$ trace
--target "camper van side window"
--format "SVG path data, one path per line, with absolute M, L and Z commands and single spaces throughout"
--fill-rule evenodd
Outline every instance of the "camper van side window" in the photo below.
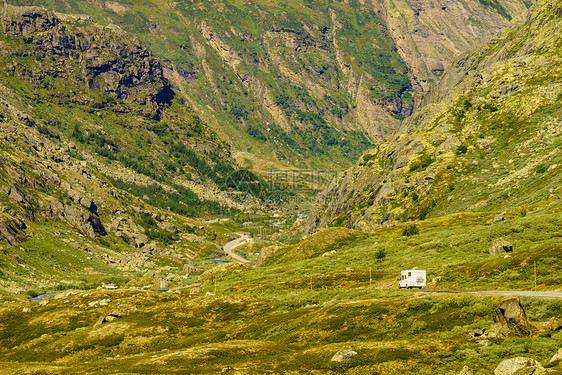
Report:
M 408 277 L 412 276 L 411 275 L 411 272 L 408 272 Z

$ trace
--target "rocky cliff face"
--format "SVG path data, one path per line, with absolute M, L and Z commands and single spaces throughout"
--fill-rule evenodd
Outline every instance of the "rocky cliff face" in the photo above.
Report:
M 411 69 L 417 83 L 425 91 L 443 75 L 450 67 L 452 63 L 461 53 L 469 51 L 477 45 L 492 38 L 508 25 L 511 20 L 525 11 L 527 4 L 523 1 L 500 1 L 487 3 L 467 0 L 458 1 L 438 0 L 401 0 L 395 1 L 386 0 L 373 2 L 388 24 L 389 32 L 397 46 L 398 51 Z
M 500 37 L 456 61 L 442 79 L 425 97 L 419 110 L 404 123 L 400 132 L 377 150 L 366 153 L 358 162 L 321 195 L 307 223 L 307 231 L 327 225 L 346 225 L 353 228 L 368 230 L 382 223 L 418 219 L 456 212 L 507 209 L 560 197 L 561 175 L 559 170 L 562 162 L 558 147 L 562 129 L 561 116 L 560 49 L 562 45 L 560 38 L 554 37 L 562 22 L 560 5 L 553 1 L 541 0 L 526 15 Z
M 115 26 L 102 27 L 93 23 L 91 18 L 83 16 L 58 16 L 51 11 L 40 8 L 28 7 L 7 7 L 2 10 L 3 33 L 22 43 L 5 57 L 11 62 L 5 65 L 4 72 L 10 76 L 16 76 L 35 82 L 46 82 L 45 75 L 53 80 L 63 80 L 68 87 L 66 94 L 68 100 L 80 104 L 87 104 L 93 107 L 108 107 L 118 111 L 130 111 L 153 118 L 159 117 L 163 109 L 169 106 L 172 95 L 169 82 L 164 78 L 161 63 L 136 40 Z M 75 95 L 72 90 L 76 91 L 86 88 L 101 94 L 94 99 L 85 95 Z M 29 59 L 35 59 L 37 64 L 30 66 Z M 20 61 L 20 57 L 26 57 L 25 61 Z

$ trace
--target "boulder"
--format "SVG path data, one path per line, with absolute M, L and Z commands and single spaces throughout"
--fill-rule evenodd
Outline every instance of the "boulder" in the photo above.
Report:
M 550 336 L 552 333 L 562 329 L 562 322 L 558 319 L 554 317 L 552 317 L 552 318 L 545 322 L 538 324 L 538 328 L 537 335 L 544 336 Z
M 341 362 L 349 359 L 357 355 L 357 352 L 356 352 L 352 350 L 341 350 L 343 351 L 339 351 L 336 353 L 334 355 L 331 359 L 332 362 Z
M 109 314 L 109 316 L 117 317 L 117 318 L 130 315 L 131 314 L 137 310 L 137 306 L 130 304 L 119 304 L 117 310 L 114 311 Z
M 191 260 L 183 265 L 183 272 L 190 273 L 196 272 L 196 268 L 194 263 Z
M 167 231 L 171 233 L 178 233 L 179 230 L 178 229 L 175 225 L 169 222 L 163 222 L 161 225 L 162 228 Z
M 531 332 L 531 328 L 524 311 L 517 298 L 511 298 L 501 302 L 496 309 L 493 317 L 494 323 L 490 328 L 488 335 L 488 337 L 528 336 Z
M 513 252 L 513 247 L 512 243 L 502 238 L 498 238 L 500 239 L 495 239 L 493 240 L 489 249 L 489 254 L 492 255 L 506 255 L 504 254 L 509 253 Z
M 159 247 L 155 242 L 152 242 L 143 247 L 142 253 L 146 255 L 156 255 L 160 254 L 160 250 L 161 251 Z
M 98 208 L 96 204 L 85 196 L 85 195 L 78 191 L 73 188 L 69 183 L 63 182 L 61 185 L 65 190 L 72 200 L 73 201 L 85 208 L 93 214 L 98 215 Z
M 540 371 L 544 371 L 544 369 L 540 363 L 534 359 L 526 357 L 516 357 L 514 358 L 506 359 L 500 363 L 494 371 L 494 375 L 505 375 L 522 374 L 526 373 L 520 371 L 529 370 L 534 371 L 528 374 L 534 373 L 538 370 Z
M 557 331 L 561 329 L 562 329 L 562 322 L 558 319 L 554 317 L 550 318 L 545 324 L 545 325 L 549 330 L 553 331 Z
M 518 370 L 512 375 L 545 375 L 549 373 L 550 373 L 550 371 L 542 367 L 525 367 L 523 368 Z
M 493 219 L 494 224 L 495 223 L 500 222 L 505 220 L 503 213 L 502 213 L 495 215 Z

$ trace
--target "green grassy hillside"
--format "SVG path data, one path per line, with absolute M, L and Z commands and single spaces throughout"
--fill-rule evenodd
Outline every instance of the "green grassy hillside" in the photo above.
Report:
M 5 303 L 0 309 L 0 354 L 5 374 L 14 374 L 25 370 L 54 374 L 95 372 L 99 373 L 166 374 L 231 372 L 237 374 L 287 373 L 298 374 L 457 374 L 466 365 L 479 374 L 490 374 L 503 359 L 519 356 L 535 358 L 557 375 L 562 370 L 559 363 L 548 362 L 562 344 L 562 335 L 554 319 L 562 319 L 562 299 L 521 297 L 520 301 L 531 323 L 532 336 L 481 339 L 470 335 L 490 329 L 496 305 L 508 297 L 440 294 L 422 291 L 411 292 L 384 291 L 380 288 L 395 288 L 400 270 L 416 266 L 428 270 L 428 288 L 533 290 L 534 286 L 534 265 L 536 261 L 538 290 L 560 290 L 560 207 L 558 203 L 536 208 L 526 216 L 510 215 L 506 221 L 487 228 L 479 223 L 490 215 L 460 215 L 428 220 L 418 226 L 419 235 L 403 235 L 406 225 L 389 226 L 369 236 L 340 228 L 329 228 L 302 242 L 298 253 L 307 252 L 307 258 L 283 259 L 280 254 L 290 255 L 296 247 L 282 247 L 265 265 L 253 269 L 235 262 L 214 266 L 168 284 L 173 291 L 165 293 L 138 289 L 151 281 L 138 279 L 116 291 L 95 290 L 52 297 L 45 302 Z M 500 237 L 511 241 L 515 247 L 509 257 L 488 255 L 487 250 L 491 240 Z M 346 349 L 354 350 L 357 355 L 343 362 L 331 362 L 334 353 Z

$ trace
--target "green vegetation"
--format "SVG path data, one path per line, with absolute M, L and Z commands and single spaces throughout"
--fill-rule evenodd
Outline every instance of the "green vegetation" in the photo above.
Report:
M 492 8 L 505 18 L 511 21 L 511 17 L 497 0 L 479 0 L 480 3 L 485 6 Z
M 305 218 L 308 204 L 250 171 L 233 166 L 229 149 L 204 122 L 209 119 L 219 131 L 222 125 L 232 141 L 293 162 L 296 155 L 308 158 L 303 164 L 324 165 L 360 155 L 371 144 L 360 131 L 344 131 L 354 104 L 347 92 L 332 89 L 345 81 L 328 40 L 334 38 L 353 71 L 364 72 L 372 100 L 384 105 L 411 100 L 408 72 L 392 44 L 381 18 L 361 2 L 288 1 L 258 3 L 226 0 L 215 3 L 106 2 L 104 8 L 94 2 L 62 1 L 57 6 L 88 10 L 101 19 L 108 17 L 153 42 L 155 48 L 185 69 L 197 70 L 198 79 L 174 82 L 178 93 L 156 116 L 139 111 L 139 103 L 128 103 L 105 92 L 80 91 L 81 81 L 40 75 L 21 76 L 7 68 L 0 77 L 16 96 L 5 95 L 10 111 L 0 113 L 1 124 L 11 131 L 1 143 L 2 218 L 26 218 L 1 232 L 23 236 L 0 247 L 0 300 L 23 299 L 49 291 L 63 292 L 45 302 L 10 302 L 0 304 L 0 364 L 6 373 L 65 374 L 77 373 L 138 374 L 280 373 L 299 374 L 456 374 L 466 364 L 480 374 L 490 373 L 505 357 L 530 356 L 546 363 L 562 345 L 562 334 L 551 318 L 562 319 L 562 300 L 526 297 L 519 299 L 533 323 L 531 336 L 481 339 L 472 336 L 489 328 L 501 296 L 394 291 L 401 269 L 426 269 L 429 288 L 556 291 L 562 282 L 562 216 L 559 123 L 561 112 L 556 78 L 533 69 L 529 87 L 502 86 L 518 66 L 512 61 L 482 74 L 492 87 L 466 90 L 427 122 L 430 132 L 397 135 L 395 150 L 386 145 L 365 155 L 347 179 L 357 184 L 344 191 L 345 207 L 316 208 L 334 216 L 329 228 L 304 236 L 299 231 L 305 221 L 320 223 L 320 217 Z M 2 37 L 4 65 L 42 62 L 33 49 Z M 235 249 L 260 265 L 252 268 L 224 255 L 224 244 L 241 234 L 250 234 L 253 240 Z M 77 229 L 96 210 L 109 235 L 97 236 Z M 513 251 L 504 256 L 488 254 L 491 242 L 500 238 L 512 243 Z M 229 206 L 197 197 L 195 188 L 205 196 L 230 193 Z M 358 355 L 340 363 L 329 361 L 341 349 L 354 349 Z M 93 289 L 103 282 L 119 284 L 118 290 Z M 255 94 L 267 92 L 268 113 Z M 202 116 L 184 106 L 188 96 Z M 337 24 L 341 25 L 335 36 L 325 25 Z M 283 128 L 275 115 L 287 121 L 290 131 Z M 506 37 L 506 43 L 520 44 L 518 37 Z M 339 227 L 357 225 L 369 233 Z M 99 208 L 87 212 L 91 197 Z M 8 46 L 23 47 L 10 57 Z M 314 75 L 319 87 L 305 84 Z M 484 2 L 495 10 L 497 0 Z M 380 206 L 371 203 L 380 192 Z M 560 373 L 562 363 L 549 365 Z M 414 154 L 392 153 L 405 148 Z M 213 53 L 211 43 L 225 56 Z M 554 84 L 543 91 L 545 81 Z
M 346 167 L 374 144 L 362 134 L 358 137 L 344 129 L 363 132 L 348 115 L 356 106 L 342 83 L 345 76 L 336 58 L 336 48 L 330 38 L 335 38 L 347 61 L 371 79 L 363 83 L 371 88 L 372 101 L 410 103 L 408 70 L 386 32 L 381 18 L 371 8 L 367 11 L 356 4 L 331 4 L 320 2 L 309 4 L 302 1 L 292 1 L 285 6 L 274 3 L 252 2 L 243 4 L 222 0 L 218 9 L 196 2 L 170 8 L 157 1 L 145 3 L 116 2 L 114 8 L 68 0 L 40 2 L 31 0 L 24 4 L 45 6 L 61 12 L 90 14 L 100 24 L 114 23 L 149 44 L 156 54 L 172 61 L 182 74 L 192 74 L 197 79 L 189 85 L 180 80 L 172 82 L 177 94 L 186 94 L 193 102 L 200 117 L 207 119 L 217 133 L 224 134 L 242 150 L 260 150 L 260 156 L 278 155 L 281 160 L 299 160 L 299 167 Z M 333 36 L 326 26 L 331 23 L 331 11 L 346 24 Z M 207 30 L 216 38 L 219 44 L 229 51 L 227 58 L 210 42 Z M 100 95 L 97 102 L 123 107 L 122 102 Z M 265 109 L 269 102 L 270 97 L 281 112 L 274 115 Z M 204 65 L 195 45 L 205 48 L 207 56 Z M 166 132 L 166 127 L 151 127 L 160 137 Z M 204 21 L 206 30 L 201 30 L 194 25 Z M 154 32 L 162 37 L 155 38 L 150 29 L 156 25 Z M 248 20 L 248 13 L 259 15 Z M 318 86 L 307 85 L 312 79 Z M 285 121 L 291 128 L 287 132 Z M 269 44 L 270 37 L 276 42 Z
M 160 186 L 147 186 L 130 184 L 120 180 L 108 177 L 112 184 L 119 189 L 126 191 L 137 197 L 145 199 L 152 206 L 170 210 L 175 213 L 189 217 L 200 216 L 204 214 L 224 214 L 233 212 L 235 211 L 222 206 L 217 202 L 199 199 L 196 194 L 184 187 L 177 185 L 173 187 L 177 192 L 166 191 Z
M 66 359 L 76 355 L 86 359 L 90 370 L 118 372 L 126 368 L 130 373 L 205 373 L 221 371 L 225 368 L 252 367 L 251 373 L 280 372 L 337 374 L 343 371 L 358 373 L 414 373 L 457 372 L 465 365 L 484 373 L 492 371 L 502 359 L 518 356 L 529 356 L 545 362 L 562 346 L 562 335 L 557 331 L 535 327 L 533 336 L 490 340 L 488 345 L 482 345 L 469 334 L 490 328 L 495 307 L 506 297 L 393 292 L 376 290 L 394 286 L 400 270 L 415 267 L 428 270 L 428 283 L 445 273 L 445 287 L 452 289 L 505 289 L 505 279 L 513 289 L 531 289 L 533 284 L 533 263 L 537 262 L 538 289 L 548 289 L 560 284 L 562 271 L 558 256 L 562 234 L 554 228 L 561 227 L 559 211 L 551 208 L 536 209 L 524 217 L 508 213 L 506 221 L 487 226 L 479 224 L 486 216 L 475 214 L 462 214 L 420 222 L 418 236 L 402 236 L 405 223 L 386 227 L 369 236 L 340 228 L 331 228 L 309 237 L 297 245 L 279 249 L 266 265 L 253 269 L 233 262 L 204 269 L 193 275 L 189 286 L 180 288 L 181 294 L 148 292 L 131 290 L 93 291 L 50 301 L 47 305 L 29 304 L 32 311 L 21 315 L 22 304 L 5 304 L 0 311 L 4 324 L 0 329 L 0 355 L 8 369 L 31 366 L 38 370 L 50 367 L 52 372 L 70 372 L 83 365 Z M 562 302 L 556 299 L 521 297 L 521 303 L 532 322 L 543 322 L 562 315 Z M 486 251 L 491 239 L 505 237 L 515 245 L 510 258 L 489 256 Z M 135 306 L 129 313 L 97 326 L 98 318 L 116 310 L 123 304 Z M 359 355 L 337 365 L 329 361 L 336 351 L 352 348 Z M 147 228 L 154 228 L 155 223 L 149 215 L 140 218 Z M 106 299 L 111 302 L 106 306 L 82 307 Z M 22 343 L 34 341 L 33 348 Z
M 425 155 L 418 161 L 411 164 L 409 168 L 410 172 L 414 172 L 420 170 L 424 170 L 436 160 L 433 157 L 429 155 Z
M 414 224 L 412 224 L 405 227 L 402 232 L 402 236 L 411 236 L 419 234 L 419 228 Z

